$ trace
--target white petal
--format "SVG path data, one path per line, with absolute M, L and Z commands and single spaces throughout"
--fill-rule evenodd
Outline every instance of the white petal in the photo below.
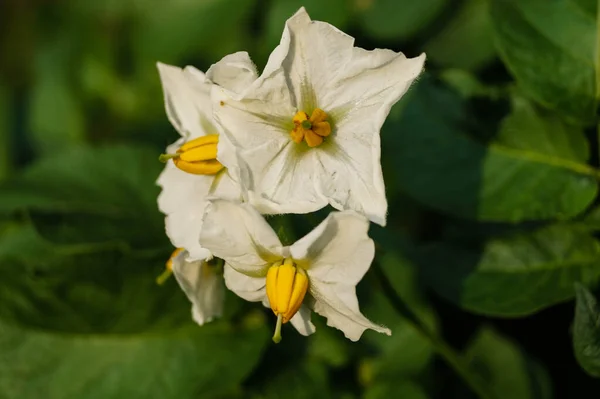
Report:
M 328 23 L 317 21 L 312 21 L 303 6 L 299 11 L 286 22 L 284 35 L 290 38 L 289 50 L 282 64 L 293 89 L 295 101 L 299 108 L 307 108 L 322 107 L 319 100 L 324 97 L 331 81 L 336 79 L 336 75 L 343 69 L 352 55 L 354 39 Z
M 205 199 L 210 189 L 213 180 L 212 176 L 195 175 L 184 172 L 177 168 L 169 160 L 158 179 L 157 184 L 163 189 L 158 197 L 159 209 L 166 215 L 165 222 L 166 232 L 173 246 L 186 249 L 194 259 L 205 259 L 210 256 L 210 252 L 201 246 L 199 240 L 203 214 L 207 203 Z
M 312 312 L 306 305 L 302 305 L 297 313 L 290 320 L 290 322 L 301 335 L 306 336 L 313 334 L 316 330 L 316 326 L 310 321 Z
M 251 60 L 247 52 L 236 52 L 236 53 L 228 55 L 223 58 L 218 62 L 210 67 L 206 73 L 206 77 L 216 84 L 223 87 L 228 90 L 235 93 L 240 93 L 258 78 L 258 74 L 255 65 Z
M 222 315 L 224 297 L 223 278 L 219 275 L 204 261 L 186 261 L 187 252 L 183 251 L 173 259 L 173 273 L 180 286 L 192 304 L 192 315 L 194 320 L 200 325 Z
M 315 312 L 327 318 L 327 325 L 341 330 L 347 338 L 356 342 L 367 328 L 384 334 L 391 335 L 391 331 L 385 327 L 374 323 L 367 319 L 360 311 L 354 285 L 341 283 L 337 284 L 330 284 L 321 282 L 317 280 L 311 280 L 310 285 L 310 293 L 314 297 L 315 301 L 313 308 Z
M 336 79 L 331 81 L 327 93 L 320 103 L 333 119 L 335 130 L 330 139 L 331 151 L 320 153 L 322 165 L 327 165 L 321 188 L 323 195 L 329 198 L 331 205 L 338 209 L 353 209 L 365 214 L 374 222 L 385 226 L 387 207 L 384 184 L 380 162 L 380 129 L 389 113 L 391 106 L 399 100 L 422 70 L 425 59 L 425 54 L 409 60 L 402 54 L 387 50 L 379 50 L 367 51 L 359 48 L 355 48 L 351 59 Z M 352 175 L 351 179 L 343 178 Z
M 265 157 L 264 152 L 259 148 L 255 151 L 244 152 L 244 159 L 250 167 L 254 182 L 249 194 L 251 203 L 262 213 L 267 214 L 293 213 L 300 214 L 313 212 L 327 205 L 327 199 L 320 194 L 315 182 L 319 181 L 319 174 L 320 170 L 316 153 L 312 151 L 299 152 L 296 143 L 288 140 L 282 149 L 276 153 L 274 157 L 270 159 Z
M 212 121 L 212 106 L 210 100 L 210 84 L 206 81 L 203 73 L 195 69 L 183 71 L 181 68 L 160 63 L 157 64 L 163 88 L 167 116 L 174 127 L 183 137 L 193 138 L 212 133 L 214 129 Z
M 224 277 L 226 286 L 236 294 L 247 301 L 256 302 L 263 301 L 267 298 L 266 293 L 266 281 L 264 277 L 251 277 L 237 271 L 230 265 L 226 263 L 224 269 Z
M 389 329 L 372 323 L 360 313 L 355 287 L 367 271 L 374 257 L 374 242 L 367 236 L 369 224 L 367 219 L 353 211 L 333 212 L 315 229 L 290 247 L 290 254 L 298 264 L 306 270 L 309 278 L 309 292 L 314 299 L 313 310 L 328 319 L 328 325 L 342 330 L 346 337 L 354 341 L 358 340 L 366 328 L 391 335 Z
M 325 283 L 341 283 L 355 286 L 362 278 L 370 266 L 374 256 L 374 243 L 368 236 L 369 221 L 361 215 L 352 211 L 331 212 L 327 218 L 311 232 L 293 244 L 290 248 L 291 255 L 307 272 L 311 281 L 315 279 Z
M 343 140 L 333 136 L 330 141 L 331 145 L 327 151 L 318 151 L 319 164 L 322 165 L 319 182 L 319 191 L 328 201 L 330 205 L 339 210 L 353 210 L 362 214 L 372 221 L 383 226 L 386 224 L 387 202 L 380 160 L 380 153 L 379 134 L 372 145 L 367 145 L 360 141 Z
M 258 212 L 249 204 L 242 204 L 221 200 L 213 200 L 206 209 L 200 237 L 200 241 L 204 247 L 210 250 L 214 256 L 221 258 L 238 271 L 256 277 L 265 277 L 270 264 L 282 258 L 283 247 L 274 231 Z
M 206 206 L 208 196 L 217 196 L 225 199 L 238 200 L 241 196 L 241 186 L 229 175 L 229 170 L 225 170 L 217 175 L 196 175 L 187 173 L 175 167 L 172 161 L 168 161 L 157 181 L 162 190 L 158 198 L 159 209 L 166 215 L 165 221 L 166 233 L 175 247 L 187 249 L 190 259 L 204 260 L 211 256 L 210 251 L 202 247 L 200 243 L 200 232 L 202 225 L 202 220 Z M 168 148 L 168 152 L 173 152 L 181 145 L 182 139 Z

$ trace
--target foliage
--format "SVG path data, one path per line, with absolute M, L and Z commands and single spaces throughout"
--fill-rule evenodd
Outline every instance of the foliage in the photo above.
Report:
M 0 2 L 0 399 L 177 398 L 458 398 L 534 399 L 595 397 L 600 389 L 600 332 L 597 300 L 600 275 L 599 138 L 600 60 L 599 9 L 595 0 L 333 0 L 201 0 L 53 1 L 31 0 L 24 7 L 19 1 Z M 394 108 L 382 129 L 382 161 L 390 205 L 388 229 L 371 228 L 378 248 L 375 264 L 357 288 L 362 310 L 370 318 L 393 329 L 391 338 L 369 331 L 354 345 L 316 316 L 317 334 L 305 339 L 285 324 L 285 340 L 276 346 L 271 343 L 272 313 L 228 294 L 223 318 L 200 328 L 191 321 L 189 304 L 173 279 L 160 287 L 154 283 L 171 251 L 156 204 L 156 179 L 162 167 L 156 158 L 177 136 L 166 119 L 155 61 L 206 68 L 226 54 L 246 49 L 261 68 L 279 39 L 284 21 L 303 4 L 314 19 L 326 21 L 355 36 L 358 47 L 399 49 L 412 57 L 427 52 L 427 71 Z M 297 238 L 320 221 L 280 215 L 270 221 Z

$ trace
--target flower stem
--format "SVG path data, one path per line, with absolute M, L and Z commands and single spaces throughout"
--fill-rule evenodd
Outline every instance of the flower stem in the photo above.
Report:
M 477 375 L 472 373 L 463 357 L 458 353 L 454 349 L 426 327 L 416 315 L 405 303 L 398 295 L 386 276 L 384 272 L 378 264 L 374 264 L 373 267 L 375 274 L 381 285 L 383 291 L 395 310 L 403 317 L 422 335 L 429 340 L 435 350 L 445 361 L 465 382 L 474 393 L 481 399 L 497 399 L 484 380 Z

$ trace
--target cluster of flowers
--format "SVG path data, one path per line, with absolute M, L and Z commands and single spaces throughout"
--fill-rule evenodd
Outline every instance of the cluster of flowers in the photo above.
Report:
M 324 22 L 313 21 L 302 7 L 286 24 L 280 44 L 273 51 L 261 76 L 246 52 L 230 54 L 210 67 L 205 74 L 188 65 L 185 69 L 158 63 L 169 120 L 182 137 L 168 148 L 161 158 L 167 164 L 157 182 L 163 188 L 158 200 L 159 208 L 166 216 L 166 231 L 176 250 L 167 265 L 192 303 L 192 317 L 200 325 L 221 314 L 224 294 L 222 278 L 228 288 L 246 300 L 260 302 L 271 308 L 277 317 L 274 342 L 281 340 L 281 325 L 289 321 L 303 335 L 313 334 L 315 328 L 311 321 L 311 310 L 327 318 L 327 325 L 340 329 L 348 338 L 356 342 L 367 328 L 390 335 L 389 329 L 371 322 L 360 312 L 355 287 L 369 268 L 374 256 L 374 245 L 368 234 L 369 220 L 385 226 L 387 205 L 380 161 L 380 129 L 393 104 L 399 100 L 423 69 L 425 54 L 408 60 L 402 53 L 378 49 L 370 51 L 355 47 L 353 38 Z M 316 211 L 328 205 L 337 209 L 311 232 L 290 246 L 284 246 L 262 215 L 291 213 L 304 214 Z

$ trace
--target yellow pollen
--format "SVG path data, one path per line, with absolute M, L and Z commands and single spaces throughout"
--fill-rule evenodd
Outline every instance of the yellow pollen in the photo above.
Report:
M 173 266 L 174 258 L 178 256 L 179 254 L 183 249 L 184 248 L 176 248 L 172 253 L 171 255 L 165 264 L 165 269 L 163 273 L 156 278 L 156 282 L 158 285 L 162 285 L 169 278 L 173 271 Z
M 266 279 L 266 289 L 271 308 L 274 313 L 278 317 L 276 330 L 273 339 L 277 344 L 281 339 L 281 324 L 287 323 L 295 314 L 299 310 L 308 289 L 308 278 L 305 271 L 294 264 L 292 258 L 286 258 L 283 263 L 280 261 L 275 263 L 269 268 Z
M 290 134 L 293 141 L 300 144 L 304 139 L 309 147 L 315 147 L 321 144 L 324 140 L 331 132 L 331 128 L 330 124 L 327 120 L 327 114 L 322 110 L 317 107 L 309 118 L 307 112 L 301 111 L 297 112 L 293 119 L 294 127 Z
M 214 175 L 225 167 L 216 159 L 217 155 L 217 148 L 219 137 L 216 133 L 211 135 L 203 136 L 187 142 L 178 149 L 176 154 L 163 154 L 159 159 L 165 162 L 172 158 L 175 165 L 180 169 L 191 174 L 210 175 Z

